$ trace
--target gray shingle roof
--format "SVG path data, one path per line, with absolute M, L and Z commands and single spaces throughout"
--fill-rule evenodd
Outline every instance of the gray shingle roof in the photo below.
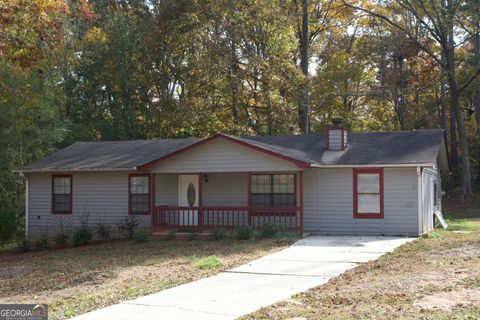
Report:
M 326 134 L 275 136 L 230 137 L 247 144 L 297 160 L 309 163 L 315 166 L 348 165 L 364 165 L 429 164 L 434 163 L 443 142 L 444 133 L 442 129 L 429 130 L 363 133 L 349 133 L 348 148 L 343 151 L 326 151 Z M 185 139 L 113 141 L 97 142 L 78 142 L 49 156 L 25 166 L 19 171 L 96 170 L 131 170 L 201 141 L 201 138 L 187 138 Z

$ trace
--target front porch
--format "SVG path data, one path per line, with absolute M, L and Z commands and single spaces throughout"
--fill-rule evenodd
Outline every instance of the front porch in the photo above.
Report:
M 295 172 L 243 172 L 221 173 L 214 172 L 204 173 L 150 173 L 151 189 L 151 224 L 152 232 L 179 231 L 208 231 L 216 228 L 229 229 L 234 229 L 241 226 L 250 226 L 256 229 L 262 228 L 265 223 L 269 222 L 281 225 L 284 230 L 294 232 L 303 232 L 303 171 Z

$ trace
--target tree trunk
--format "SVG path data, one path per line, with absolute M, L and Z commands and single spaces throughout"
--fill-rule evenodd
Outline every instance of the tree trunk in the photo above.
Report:
M 459 94 L 456 80 L 455 59 L 455 43 L 453 29 L 453 0 L 447 0 L 447 7 L 449 15 L 449 21 L 447 51 L 445 56 L 446 60 L 449 88 L 451 108 L 455 115 L 456 122 L 461 154 L 462 173 L 462 201 L 471 198 L 473 194 L 471 182 L 471 175 L 469 153 L 468 143 L 465 131 L 465 128 L 463 120 L 463 115 L 459 105 Z
M 447 114 L 446 97 L 445 74 L 444 68 L 441 68 L 440 73 L 440 97 L 441 117 L 441 126 L 443 130 L 446 130 L 447 126 L 446 121 Z M 442 61 L 445 61 L 444 56 L 442 53 Z
M 478 69 L 480 68 L 480 10 L 480 4 L 477 0 L 476 7 L 474 13 L 476 17 L 475 25 L 474 48 L 474 54 L 475 68 Z M 477 126 L 480 135 L 480 76 L 477 77 L 474 83 L 475 89 L 474 103 L 475 107 Z
M 231 41 L 230 50 L 230 85 L 231 103 L 232 115 L 235 131 L 236 131 L 239 123 L 238 114 L 237 86 L 237 72 L 238 68 L 236 54 L 236 46 L 234 42 L 235 41 Z
M 404 64 L 403 57 L 399 57 L 398 59 L 399 73 L 399 83 L 400 87 L 398 107 L 399 109 L 398 113 L 401 130 L 405 130 L 405 104 L 404 89 L 405 85 L 404 76 L 404 69 L 403 71 Z
M 448 47 L 449 49 L 446 55 L 446 61 L 448 69 L 448 78 L 450 98 L 451 110 L 455 116 L 456 124 L 460 146 L 462 170 L 462 199 L 465 200 L 473 196 L 471 181 L 471 175 L 469 153 L 467 137 L 466 136 L 462 113 L 459 106 L 459 98 L 456 80 L 455 58 L 453 32 L 450 31 L 449 38 L 449 43 Z
M 462 112 L 459 108 L 458 102 L 459 98 L 455 80 L 450 74 L 449 76 L 450 97 L 451 103 L 451 107 L 455 115 L 458 135 L 460 144 L 461 156 L 461 160 L 463 176 L 462 191 L 462 199 L 465 200 L 473 196 L 471 181 L 471 175 L 469 154 L 468 143 L 466 136 L 465 131 Z
M 474 103 L 476 116 L 477 128 L 477 163 L 477 175 L 476 180 L 480 185 L 480 76 L 477 77 L 474 83 Z M 476 69 L 480 69 L 480 8 L 480 4 L 477 0 L 474 12 L 475 18 L 476 16 L 475 23 L 474 48 L 474 64 Z
M 301 94 L 299 104 L 299 127 L 303 134 L 308 134 L 309 130 L 309 77 L 308 70 L 309 60 L 308 54 L 309 36 L 308 7 L 308 0 L 302 0 L 302 22 L 301 26 L 300 47 L 300 66 L 303 74 L 305 78 L 304 82 L 302 86 Z
M 442 129 L 446 132 L 447 126 L 447 115 L 446 94 L 445 73 L 444 68 L 441 68 L 440 73 L 440 96 L 441 120 L 441 125 Z M 457 156 L 457 148 L 455 130 L 456 130 L 454 113 L 451 112 L 450 122 L 451 128 L 450 134 L 451 134 L 450 144 L 451 148 L 451 155 L 449 161 L 453 167 L 453 161 L 455 161 L 455 166 L 458 161 Z M 453 181 L 452 180 L 452 175 L 448 173 L 445 184 L 445 189 L 448 193 L 448 191 L 452 190 Z M 445 62 L 444 54 L 442 54 L 442 61 Z M 448 134 L 445 134 L 446 139 L 447 138 Z M 446 142 L 448 146 L 448 141 L 446 141 Z
M 453 168 L 457 167 L 458 165 L 458 142 L 457 135 L 456 122 L 456 118 L 454 110 L 450 107 L 450 163 Z

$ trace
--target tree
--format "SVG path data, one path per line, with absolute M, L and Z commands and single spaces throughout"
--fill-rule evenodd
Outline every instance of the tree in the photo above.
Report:
M 390 25 L 398 30 L 411 40 L 422 50 L 435 60 L 446 73 L 449 85 L 450 107 L 455 117 L 461 153 L 462 170 L 463 174 L 462 198 L 467 199 L 473 196 L 471 181 L 470 156 L 462 110 L 459 105 L 459 99 L 461 94 L 475 79 L 480 72 L 476 69 L 465 83 L 459 84 L 456 71 L 457 63 L 455 55 L 456 51 L 455 38 L 461 35 L 455 33 L 455 18 L 460 4 L 460 0 L 435 1 L 426 2 L 419 0 L 396 0 L 392 2 L 397 6 L 389 6 L 390 11 L 386 13 L 381 12 L 382 9 L 361 7 L 346 3 L 346 5 L 361 11 L 366 12 Z M 419 38 L 415 36 L 413 31 L 419 28 L 423 30 L 424 36 Z M 444 54 L 445 60 L 439 55 L 438 51 Z M 397 17 L 403 17 L 400 21 Z M 395 19 L 390 17 L 396 15 Z
M 308 53 L 309 47 L 309 25 L 308 4 L 308 0 L 302 0 L 301 10 L 302 14 L 301 23 L 299 42 L 300 52 L 300 64 L 301 70 L 304 76 L 304 80 L 302 86 L 300 94 L 299 111 L 299 124 L 301 131 L 305 134 L 309 134 L 309 85 L 310 87 L 309 78 L 309 57 Z

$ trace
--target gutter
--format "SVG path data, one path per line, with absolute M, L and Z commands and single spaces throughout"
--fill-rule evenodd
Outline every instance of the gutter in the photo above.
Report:
M 417 163 L 415 164 L 380 164 L 358 165 L 327 165 L 315 164 L 311 164 L 311 167 L 318 168 L 360 168 L 364 167 L 366 168 L 387 167 L 414 167 L 418 168 L 419 166 L 424 167 L 433 167 L 436 165 L 433 163 Z
M 28 173 L 55 173 L 60 172 L 58 173 L 65 172 L 118 172 L 125 171 L 123 172 L 132 171 L 137 171 L 137 167 L 132 167 L 128 168 L 102 168 L 80 169 L 74 169 L 70 168 L 58 169 L 26 169 L 12 170 L 13 173 L 21 173 L 19 174 Z
M 59 169 L 27 169 L 13 170 L 12 173 L 52 173 L 75 172 L 123 172 L 140 171 L 144 171 L 142 167 L 131 167 L 129 168 L 103 168 L 81 169 L 73 169 L 69 168 Z M 326 165 L 311 163 L 309 168 L 375 168 L 379 167 L 394 168 L 410 167 L 413 168 L 421 166 L 422 167 L 433 167 L 436 165 L 433 163 L 407 164 L 381 164 L 359 165 Z

